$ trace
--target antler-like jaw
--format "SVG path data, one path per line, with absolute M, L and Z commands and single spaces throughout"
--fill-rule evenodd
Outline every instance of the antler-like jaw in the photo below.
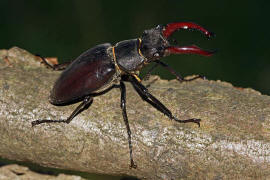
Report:
M 204 28 L 194 23 L 188 22 L 178 22 L 176 23 L 171 23 L 164 26 L 162 32 L 163 36 L 166 40 L 176 31 L 180 29 L 193 29 L 201 31 L 208 39 L 214 36 L 214 33 L 210 32 Z M 175 46 L 170 46 L 166 47 L 164 55 L 166 56 L 172 54 L 197 54 L 205 56 L 209 56 L 213 55 L 216 51 L 209 51 L 203 50 L 197 46 L 196 45 L 193 45 L 189 46 L 181 46 L 183 47 Z

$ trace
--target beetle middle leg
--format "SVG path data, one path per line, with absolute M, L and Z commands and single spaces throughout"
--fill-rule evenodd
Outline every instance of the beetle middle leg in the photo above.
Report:
M 89 107 L 92 103 L 93 101 L 93 97 L 89 96 L 86 96 L 83 101 L 72 113 L 67 119 L 53 120 L 46 120 L 48 119 L 41 120 L 37 120 L 32 122 L 32 127 L 39 124 L 46 123 L 65 123 L 69 124 L 75 116 L 76 116 L 83 111 L 89 108 Z
M 139 82 L 138 83 L 137 79 L 132 76 L 130 76 L 130 81 L 132 84 L 134 88 L 144 101 L 148 102 L 150 104 L 155 108 L 166 115 L 168 117 L 180 123 L 187 123 L 192 122 L 198 124 L 199 128 L 200 126 L 200 119 L 193 118 L 184 120 L 181 120 L 172 115 L 171 111 L 167 108 L 157 99 L 152 95 L 149 93 L 147 88 Z
M 121 102 L 120 104 L 122 111 L 124 121 L 127 129 L 128 139 L 130 155 L 130 168 L 135 168 L 137 167 L 135 163 L 134 163 L 132 151 L 131 134 L 131 132 L 129 124 L 127 115 L 126 110 L 126 89 L 125 85 L 121 80 L 120 82 L 121 98 Z

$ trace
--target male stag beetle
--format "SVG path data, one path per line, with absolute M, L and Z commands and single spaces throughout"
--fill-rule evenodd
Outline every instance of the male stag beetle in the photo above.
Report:
M 37 120 L 32 122 L 32 126 L 44 123 L 70 123 L 74 117 L 91 105 L 93 101 L 93 97 L 103 94 L 114 88 L 119 88 L 121 92 L 121 101 L 120 105 L 122 110 L 123 118 L 127 129 L 131 168 L 136 168 L 133 158 L 132 151 L 131 134 L 126 111 L 126 89 L 124 81 L 129 81 L 142 99 L 150 104 L 159 111 L 165 114 L 167 117 L 180 123 L 185 123 L 192 122 L 200 125 L 200 119 L 193 118 L 191 119 L 181 120 L 174 116 L 169 109 L 151 94 L 149 93 L 147 88 L 142 84 L 138 75 L 140 70 L 146 65 L 153 62 L 164 67 L 177 77 L 178 81 L 188 81 L 202 77 L 198 76 L 191 79 L 184 79 L 179 75 L 169 66 L 158 59 L 173 54 L 198 54 L 206 56 L 212 55 L 214 51 L 205 51 L 194 45 L 180 47 L 171 45 L 168 39 L 176 30 L 183 29 L 195 29 L 200 31 L 208 38 L 212 37 L 213 33 L 196 24 L 189 22 L 178 22 L 165 25 L 158 25 L 157 27 L 144 31 L 142 37 L 118 42 L 113 46 L 109 43 L 98 45 L 86 51 L 73 61 L 69 63 L 61 64 L 52 66 L 43 58 L 44 63 L 51 68 L 55 70 L 64 70 L 54 85 L 49 98 L 50 103 L 54 105 L 67 105 L 82 101 L 82 102 L 71 114 L 67 119 L 53 120 Z

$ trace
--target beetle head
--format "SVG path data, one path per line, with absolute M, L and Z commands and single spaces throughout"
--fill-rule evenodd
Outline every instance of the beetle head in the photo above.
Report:
M 158 25 L 157 27 L 147 30 L 144 31 L 142 37 L 141 36 L 142 41 L 141 44 L 140 49 L 144 57 L 146 57 L 146 59 L 150 61 L 155 61 L 153 60 L 158 59 L 164 56 L 166 47 L 170 46 L 169 45 L 169 43 L 167 39 L 163 37 L 162 33 L 163 27 L 164 26 Z
M 188 46 L 181 46 L 183 47 L 175 46 L 171 46 L 168 39 L 174 32 L 180 29 L 195 29 L 200 31 L 208 38 L 212 37 L 214 34 L 208 31 L 202 27 L 196 24 L 189 22 L 179 22 L 175 23 L 171 23 L 166 25 L 158 25 L 157 27 L 147 30 L 144 31 L 141 40 L 140 51 L 141 49 L 142 55 L 148 60 L 146 61 L 151 62 L 155 60 L 171 54 L 198 54 L 206 56 L 210 56 L 215 52 L 213 51 L 209 51 L 203 50 L 198 47 L 194 45 Z

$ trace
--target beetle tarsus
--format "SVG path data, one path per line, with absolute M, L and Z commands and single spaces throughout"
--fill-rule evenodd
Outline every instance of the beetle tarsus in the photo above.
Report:
M 137 168 L 137 165 L 133 162 L 135 161 L 131 161 L 130 168 L 131 170 L 132 168 L 135 169 Z
M 191 118 L 193 119 L 180 120 L 174 117 L 173 119 L 177 122 L 182 123 L 190 123 L 190 122 L 195 123 L 199 126 L 197 127 L 200 127 L 200 123 L 201 119 Z
M 32 126 L 33 127 L 40 124 L 45 123 L 67 123 L 66 120 L 38 120 L 31 122 Z

